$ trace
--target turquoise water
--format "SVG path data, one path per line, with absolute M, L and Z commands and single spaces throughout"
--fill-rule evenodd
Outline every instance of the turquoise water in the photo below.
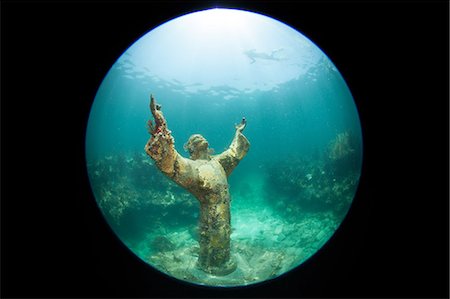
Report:
M 188 282 L 213 286 L 231 286 L 246 285 L 275 278 L 300 265 L 324 245 L 341 223 L 350 207 L 359 181 L 362 159 L 362 144 L 360 123 L 352 96 L 344 80 L 334 65 L 321 50 L 301 34 L 286 25 L 264 16 L 242 11 L 215 9 L 180 17 L 149 32 L 124 52 L 106 76 L 99 89 L 92 107 L 87 130 L 86 145 L 87 166 L 93 192 L 106 220 L 124 243 L 140 258 L 163 273 Z M 217 155 L 228 147 L 234 135 L 234 126 L 245 115 L 247 124 L 244 134 L 251 143 L 250 151 L 230 176 L 232 231 L 232 253 L 238 265 L 237 271 L 222 277 L 208 275 L 195 267 L 198 250 L 197 232 L 199 205 L 194 197 L 162 175 L 143 149 L 149 137 L 145 124 L 151 116 L 148 106 L 150 93 L 154 95 L 160 104 L 174 137 L 177 151 L 188 158 L 183 146 L 191 134 L 203 134 Z M 220 33 L 228 33 L 230 26 L 221 27 L 229 19 L 246 30 L 237 30 L 220 38 Z

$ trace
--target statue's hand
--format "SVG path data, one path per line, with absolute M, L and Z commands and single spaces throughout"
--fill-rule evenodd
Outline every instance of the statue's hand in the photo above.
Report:
M 150 110 L 154 118 L 155 124 L 151 124 L 151 120 L 149 123 L 150 132 L 154 132 L 152 134 L 156 133 L 160 131 L 166 127 L 166 122 L 162 113 L 160 104 L 156 103 L 155 99 L 152 94 L 150 97 Z
M 155 113 L 156 111 L 160 111 L 161 107 L 161 105 L 157 104 L 153 96 L 154 95 L 150 95 L 150 109 L 153 116 L 156 117 Z
M 245 129 L 246 125 L 247 122 L 245 117 L 243 117 L 241 123 L 235 126 L 236 130 L 240 132 L 241 132 Z

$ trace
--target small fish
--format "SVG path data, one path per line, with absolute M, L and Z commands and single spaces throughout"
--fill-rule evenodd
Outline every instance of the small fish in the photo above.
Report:
M 307 174 L 306 177 L 308 180 L 308 181 L 312 179 L 312 174 Z

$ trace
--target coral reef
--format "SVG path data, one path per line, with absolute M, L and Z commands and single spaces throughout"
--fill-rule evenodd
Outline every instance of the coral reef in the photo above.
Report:
M 275 207 L 288 213 L 290 212 L 299 213 L 303 211 L 331 211 L 341 217 L 345 215 L 352 201 L 359 179 L 359 158 L 355 150 L 350 147 L 350 134 L 342 133 L 337 135 L 328 148 L 319 153 L 315 152 L 312 156 L 292 157 L 286 159 L 274 161 L 269 165 L 266 174 L 266 184 L 267 196 Z
M 133 229 L 137 232 L 145 230 L 142 226 L 152 227 L 156 223 L 162 222 L 177 225 L 181 218 L 188 222 L 195 222 L 198 209 L 198 204 L 192 195 L 188 194 L 156 169 L 151 160 L 145 153 L 132 153 L 120 153 L 110 154 L 87 164 L 91 185 L 99 206 L 110 224 L 114 229 L 127 235 L 133 234 Z

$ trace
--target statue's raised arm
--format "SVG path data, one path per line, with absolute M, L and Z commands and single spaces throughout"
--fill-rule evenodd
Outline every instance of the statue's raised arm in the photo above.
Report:
M 235 126 L 236 130 L 234 138 L 229 148 L 222 153 L 214 157 L 223 167 L 228 178 L 233 170 L 246 155 L 250 147 L 250 143 L 246 137 L 242 133 L 246 126 L 247 122 L 243 116 L 241 123 Z
M 148 122 L 148 130 L 151 136 L 145 147 L 146 153 L 154 160 L 157 167 L 166 175 L 174 180 L 175 182 L 184 187 L 188 187 L 190 181 L 187 177 L 187 173 L 191 172 L 190 165 L 176 150 L 174 146 L 174 139 L 171 134 L 171 131 L 168 129 L 166 121 L 161 110 L 161 105 L 157 104 L 153 96 L 151 94 L 150 103 L 150 110 L 154 118 L 155 124 L 150 119 Z

